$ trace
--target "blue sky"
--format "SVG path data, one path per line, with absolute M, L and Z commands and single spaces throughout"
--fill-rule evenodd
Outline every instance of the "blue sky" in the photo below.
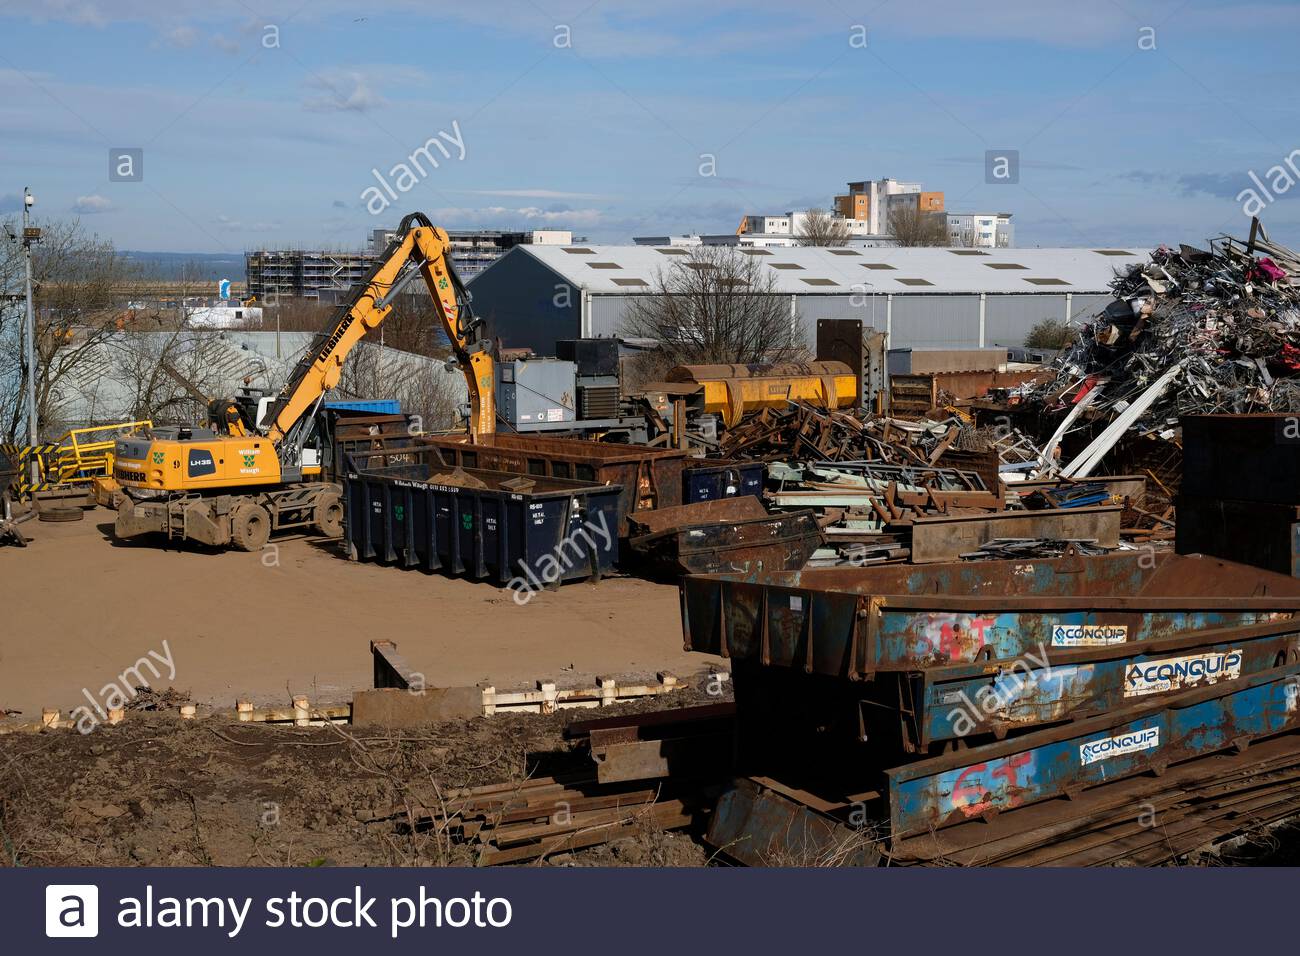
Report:
M 228 252 L 264 245 L 356 247 L 375 229 L 417 208 L 448 228 L 570 228 L 594 242 L 625 242 L 642 233 L 733 231 L 742 214 L 827 205 L 846 181 L 891 176 L 945 191 L 949 210 L 1013 212 L 1018 245 L 1151 245 L 1246 230 L 1239 193 L 1300 148 L 1294 38 L 1300 31 L 1300 4 L 1163 0 L 866 2 L 500 0 L 448 3 L 425 0 L 168 0 L 0 0 L 0 214 L 14 211 L 23 185 L 31 185 L 42 216 L 73 218 L 125 249 Z M 1300 246 L 1300 187 L 1274 190 L 1263 217 L 1272 238 Z M 1020 183 L 986 184 L 983 160 L 988 149 L 1020 150 Z M 410 190 L 397 189 L 391 169 L 440 132 L 449 156 L 433 148 Z M 109 182 L 109 148 L 143 149 L 143 182 Z M 377 216 L 366 210 L 374 169 L 399 196 Z

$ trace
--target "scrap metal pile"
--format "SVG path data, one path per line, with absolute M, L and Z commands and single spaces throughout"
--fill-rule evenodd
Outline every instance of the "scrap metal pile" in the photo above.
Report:
M 1300 289 L 1290 278 L 1300 274 L 1300 254 L 1262 239 L 1258 227 L 1248 243 L 1226 238 L 1211 242 L 1209 252 L 1184 245 L 1158 248 L 1145 266 L 1136 266 L 1112 282 L 1115 301 L 1081 329 L 1077 341 L 1055 361 L 1056 379 L 1038 389 L 1032 398 L 1047 409 L 1072 408 L 1074 417 L 1087 408 L 1089 420 L 1109 420 L 1113 427 L 1061 470 L 1062 475 L 1085 477 L 1111 448 L 1125 437 L 1176 437 L 1179 416 L 1193 414 L 1300 410 Z M 1044 471 L 1055 471 L 1049 455 L 1065 432 L 1058 432 L 1049 445 Z
M 928 560 L 989 557 L 1005 554 L 1060 554 L 1064 541 L 1090 550 L 1114 547 L 1114 541 L 1098 541 L 1083 520 L 1065 519 L 1070 530 L 1050 515 L 1035 521 L 1016 496 L 1005 497 L 999 472 L 1023 467 L 1039 459 L 1039 448 L 1014 429 L 979 429 L 960 411 L 938 420 L 908 420 L 884 416 L 865 418 L 793 401 L 785 410 L 767 409 L 724 434 L 718 453 L 728 460 L 760 460 L 767 463 L 767 504 L 778 512 L 811 509 L 817 516 L 827 546 L 815 554 L 812 564 L 870 564 L 920 559 L 914 546 L 923 536 Z M 991 520 L 1017 515 L 1029 520 L 994 528 Z M 1003 544 L 991 552 L 982 547 L 994 538 Z

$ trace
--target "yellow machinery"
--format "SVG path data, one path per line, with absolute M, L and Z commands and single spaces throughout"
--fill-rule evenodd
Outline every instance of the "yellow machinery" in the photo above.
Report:
M 446 231 L 433 227 L 425 215 L 416 212 L 403 219 L 395 238 L 345 305 L 317 336 L 263 416 L 245 417 L 250 428 L 224 415 L 214 415 L 213 428 L 156 429 L 144 436 L 118 442 L 114 475 L 127 497 L 118 512 L 114 534 L 123 539 L 154 531 L 215 546 L 232 545 L 243 550 L 260 550 L 273 530 L 311 525 L 330 537 L 341 534 L 342 511 L 338 484 L 322 480 L 319 455 L 304 447 L 316 413 L 327 392 L 338 384 L 345 360 L 356 344 L 390 314 L 394 298 L 413 278 L 423 277 L 456 357 L 468 381 L 471 437 L 495 432 L 494 365 L 488 342 L 479 341 L 467 294 L 447 255 L 450 245 Z
M 713 365 L 679 366 L 669 371 L 665 379 L 671 383 L 697 386 L 696 395 L 702 393 L 701 411 L 720 415 L 726 427 L 735 427 L 745 416 L 769 407 L 783 408 L 791 401 L 804 401 L 826 409 L 850 407 L 858 401 L 858 380 L 849 366 L 840 361 L 816 361 L 808 363 L 775 366 Z
M 90 486 L 111 478 L 118 437 L 152 428 L 152 421 L 140 420 L 70 430 L 55 441 L 35 446 L 4 445 L 4 451 L 18 472 L 13 488 L 18 498 L 23 498 L 38 492 L 65 489 L 89 490 Z M 32 481 L 30 464 L 35 461 L 39 477 Z

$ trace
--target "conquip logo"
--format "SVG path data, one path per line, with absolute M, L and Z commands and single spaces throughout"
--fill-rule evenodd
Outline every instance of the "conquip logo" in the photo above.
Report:
M 1159 727 L 1150 727 L 1088 742 L 1080 745 L 1080 762 L 1085 765 L 1109 758 L 1138 752 L 1159 747 Z
M 1241 649 L 1234 649 L 1229 651 L 1213 652 L 1141 662 L 1132 665 L 1126 675 L 1124 696 L 1131 697 L 1214 683 L 1220 680 L 1234 680 L 1240 676 L 1243 657 Z

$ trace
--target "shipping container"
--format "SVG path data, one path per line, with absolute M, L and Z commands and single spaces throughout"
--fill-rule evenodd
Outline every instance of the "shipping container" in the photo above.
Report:
M 350 560 L 370 560 L 487 580 L 529 592 L 570 580 L 594 579 L 612 570 L 618 558 L 618 503 L 622 487 L 473 469 L 448 470 L 444 464 L 414 463 L 348 473 L 344 481 L 344 544 Z

